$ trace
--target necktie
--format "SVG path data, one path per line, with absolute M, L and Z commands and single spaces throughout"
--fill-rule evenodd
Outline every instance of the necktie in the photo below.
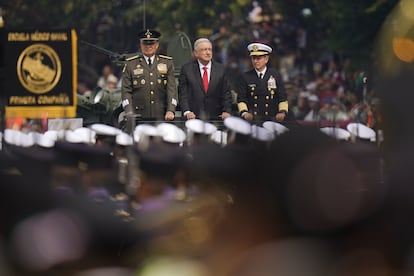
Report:
M 205 92 L 207 92 L 208 88 L 208 77 L 207 68 L 205 65 L 203 68 L 203 84 Z
M 259 78 L 262 79 L 263 77 L 263 73 L 259 73 Z
M 148 64 L 150 68 L 151 66 L 152 62 L 151 64 L 151 58 L 148 58 Z

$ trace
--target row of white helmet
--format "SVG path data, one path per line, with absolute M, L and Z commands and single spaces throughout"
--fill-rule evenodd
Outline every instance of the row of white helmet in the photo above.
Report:
M 71 143 L 75 143 L 96 144 L 98 135 L 111 136 L 115 138 L 115 143 L 119 145 L 126 146 L 142 141 L 145 137 L 158 137 L 162 141 L 170 143 L 181 144 L 192 137 L 196 134 L 200 134 L 208 136 L 212 141 L 221 144 L 226 144 L 227 140 L 227 133 L 217 128 L 214 124 L 197 119 L 185 121 L 185 130 L 172 123 L 163 122 L 155 125 L 146 123 L 137 125 L 131 135 L 115 127 L 108 125 L 99 123 L 93 124 L 87 127 L 82 127 L 74 129 L 60 130 L 48 130 L 43 133 L 35 132 L 31 132 L 27 133 L 19 130 L 9 129 L 4 129 L 4 134 L 0 132 L 0 139 L 6 143 L 17 146 L 28 147 L 35 145 L 47 148 L 53 147 L 56 141 L 65 141 Z M 257 127 L 256 131 L 252 131 L 252 126 L 246 121 L 237 117 L 226 118 L 224 123 L 229 129 L 243 134 L 260 133 L 260 137 L 266 135 L 273 138 L 273 133 L 264 129 Z
M 234 116 L 226 118 L 223 123 L 227 130 L 219 130 L 214 124 L 198 119 L 189 120 L 185 122 L 185 130 L 172 123 L 163 122 L 156 125 L 148 124 L 140 124 L 135 127 L 132 135 L 112 126 L 98 123 L 87 127 L 83 127 L 72 130 L 49 130 L 43 133 L 33 132 L 25 133 L 21 131 L 10 129 L 5 129 L 4 134 L 0 133 L 1 140 L 13 145 L 25 147 L 36 145 L 44 147 L 53 147 L 56 141 L 61 140 L 73 143 L 78 143 L 95 144 L 97 140 L 97 135 L 114 136 L 116 144 L 126 146 L 141 142 L 144 137 L 158 137 L 163 141 L 177 144 L 181 144 L 190 139 L 196 134 L 200 134 L 208 136 L 211 141 L 225 146 L 229 141 L 229 132 L 250 136 L 254 139 L 265 142 L 271 141 L 277 136 L 289 130 L 285 125 L 272 121 L 264 121 L 261 126 L 253 125 L 249 121 Z M 339 140 L 348 140 L 353 136 L 372 141 L 376 140 L 376 134 L 374 130 L 366 126 L 359 123 L 349 123 L 345 129 L 337 127 L 325 127 L 319 128 L 322 132 Z

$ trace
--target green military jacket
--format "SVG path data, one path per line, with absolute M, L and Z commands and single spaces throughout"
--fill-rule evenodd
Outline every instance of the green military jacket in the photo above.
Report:
M 127 59 L 123 69 L 122 78 L 122 105 L 126 113 L 132 112 L 140 116 L 145 120 L 164 120 L 165 112 L 170 111 L 175 112 L 177 104 L 177 87 L 174 72 L 174 65 L 171 57 L 160 55 L 156 55 L 154 59 L 153 63 L 150 67 L 142 55 L 137 55 Z

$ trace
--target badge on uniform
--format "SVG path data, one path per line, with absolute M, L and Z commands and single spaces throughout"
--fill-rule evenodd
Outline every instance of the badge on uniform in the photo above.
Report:
M 255 90 L 256 86 L 256 84 L 248 84 L 249 89 L 251 90 Z
M 271 75 L 268 81 L 268 88 L 271 89 L 275 89 L 277 88 L 276 83 L 276 79 L 272 76 Z
M 143 68 L 138 68 L 133 70 L 134 75 L 142 75 L 143 73 Z
M 157 63 L 157 70 L 160 72 L 158 73 L 165 74 L 168 72 L 167 64 L 163 63 L 159 63 L 158 65 Z

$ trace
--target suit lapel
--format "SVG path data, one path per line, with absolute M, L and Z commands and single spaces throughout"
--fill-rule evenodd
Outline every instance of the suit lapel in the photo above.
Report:
M 266 72 L 263 77 L 262 80 L 262 82 L 267 82 L 267 81 L 269 78 L 269 70 L 266 70 Z
M 217 67 L 216 67 L 214 62 L 212 60 L 210 74 L 209 89 L 207 90 L 213 90 L 213 86 L 214 88 L 217 82 Z

